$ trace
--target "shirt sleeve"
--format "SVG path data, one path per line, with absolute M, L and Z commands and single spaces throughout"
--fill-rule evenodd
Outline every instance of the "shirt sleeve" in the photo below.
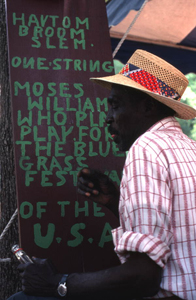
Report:
M 167 157 L 164 156 L 164 152 L 157 151 L 155 143 L 151 143 L 151 146 L 145 147 L 138 145 L 133 145 L 128 154 L 124 168 L 123 178 L 121 184 L 121 193 L 119 206 L 120 226 L 112 231 L 115 250 L 120 259 L 121 263 L 125 262 L 129 251 L 135 251 L 145 253 L 160 266 L 164 267 L 171 253 L 170 248 L 172 237 L 171 219 L 172 207 L 171 198 L 172 200 L 172 189 L 168 170 L 169 166 L 167 161 Z

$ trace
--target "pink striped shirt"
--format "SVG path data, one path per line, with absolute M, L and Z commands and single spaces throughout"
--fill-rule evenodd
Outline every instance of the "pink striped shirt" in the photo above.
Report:
M 161 291 L 153 298 L 162 298 L 176 295 L 183 299 L 196 300 L 196 142 L 190 139 L 183 134 L 179 124 L 173 117 L 169 117 L 153 125 L 150 129 L 137 139 L 130 149 L 125 163 L 121 185 L 121 193 L 119 205 L 120 223 L 121 226 L 112 231 L 115 250 L 121 261 L 121 263 L 125 262 L 129 251 L 133 251 L 144 252 L 160 266 L 164 269 L 161 285 Z

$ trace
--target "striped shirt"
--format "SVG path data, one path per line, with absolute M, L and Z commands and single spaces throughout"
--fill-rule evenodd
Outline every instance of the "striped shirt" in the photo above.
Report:
M 196 300 L 196 142 L 188 138 L 182 131 L 178 122 L 173 117 L 169 117 L 162 120 L 154 125 L 146 132 L 137 139 L 130 149 L 128 153 L 123 171 L 123 175 L 121 183 L 121 192 L 119 206 L 120 226 L 112 231 L 115 250 L 120 259 L 121 263 L 125 262 L 129 251 L 134 251 L 147 253 L 151 259 L 164 269 L 160 292 L 154 298 L 162 298 L 176 295 L 183 299 Z

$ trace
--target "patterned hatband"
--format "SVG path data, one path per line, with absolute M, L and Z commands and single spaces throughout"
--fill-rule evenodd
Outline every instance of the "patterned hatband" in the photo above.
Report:
M 121 74 L 129 78 L 138 83 L 150 91 L 157 94 L 174 99 L 175 100 L 180 100 L 180 95 L 174 89 L 170 87 L 164 82 L 148 72 L 137 67 L 129 63 L 127 63 L 120 72 L 119 74 Z

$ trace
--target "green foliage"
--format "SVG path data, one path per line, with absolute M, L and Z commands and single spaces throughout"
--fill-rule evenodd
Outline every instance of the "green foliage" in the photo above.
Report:
M 119 61 L 120 60 L 115 59 L 113 60 L 114 66 L 114 70 L 115 74 L 118 74 L 123 67 L 125 65 Z
M 192 73 L 190 73 L 186 75 L 186 76 L 189 81 L 189 84 L 185 92 L 184 93 L 182 98 L 181 101 L 186 104 L 191 106 L 196 109 L 196 74 Z M 184 133 L 188 135 L 191 139 L 196 140 L 196 119 L 186 120 L 184 120 L 177 118 L 178 122 L 179 122 Z

